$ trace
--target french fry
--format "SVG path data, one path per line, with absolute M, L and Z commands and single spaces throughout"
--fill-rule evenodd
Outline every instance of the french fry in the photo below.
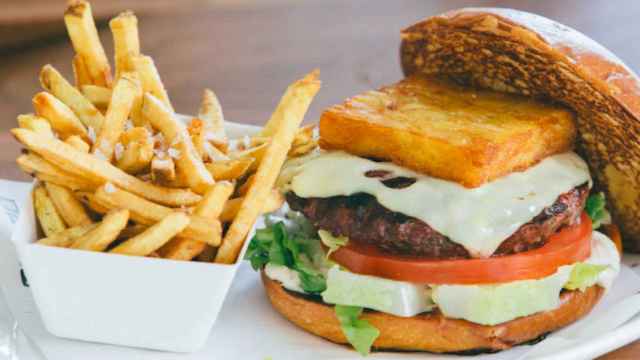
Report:
M 148 56 L 138 55 L 131 58 L 135 69 L 139 75 L 144 93 L 149 93 L 159 100 L 174 113 L 174 110 L 169 99 L 167 92 L 162 82 L 159 74 L 152 58 Z
M 42 69 L 40 75 L 40 82 L 43 88 L 52 94 L 70 108 L 77 116 L 82 123 L 87 127 L 91 127 L 98 133 L 104 120 L 104 116 L 78 89 L 73 86 L 51 65 L 45 65 Z
M 73 190 L 87 190 L 91 191 L 97 187 L 97 185 L 66 172 L 35 154 L 26 154 L 18 157 L 16 161 L 20 168 L 25 172 L 34 175 L 40 180 L 46 182 L 50 182 L 58 185 L 65 186 Z
M 222 161 L 217 161 L 205 164 L 207 169 L 212 175 L 216 181 L 231 180 L 237 179 L 247 174 L 251 166 L 256 161 L 252 158 L 240 158 L 242 159 L 237 159 Z
M 136 73 L 124 73 L 117 81 L 113 91 L 111 101 L 107 110 L 103 124 L 93 145 L 92 151 L 94 155 L 106 158 L 108 162 L 113 158 L 115 145 L 124 131 L 125 124 L 130 114 L 136 97 L 140 90 L 140 84 Z
M 124 151 L 119 159 L 117 159 L 117 167 L 130 174 L 138 174 L 144 172 L 149 167 L 153 157 L 153 148 L 146 144 L 137 142 L 132 142 L 126 146 Z
M 45 119 L 37 116 L 33 114 L 24 114 L 18 116 L 17 120 L 20 127 L 44 134 L 52 137 L 54 136 L 53 131 L 49 122 Z
M 60 215 L 57 211 L 53 203 L 46 190 L 42 185 L 35 188 L 33 194 L 34 208 L 41 227 L 45 235 L 48 237 L 66 229 L 66 225 Z
M 41 239 L 36 242 L 37 244 L 50 246 L 61 247 L 69 247 L 77 237 L 81 236 L 85 234 L 95 228 L 99 224 L 95 223 L 91 223 L 83 225 L 71 227 L 47 237 Z
M 198 118 L 204 121 L 205 125 L 205 137 L 210 140 L 216 139 L 218 140 L 225 141 L 227 136 L 224 127 L 224 118 L 221 106 L 217 97 L 213 91 L 209 89 L 205 89 L 203 95 L 199 111 Z M 207 134 L 207 132 L 211 132 L 211 134 Z
M 97 158 L 89 154 L 82 153 L 71 146 L 57 139 L 48 137 L 25 129 L 16 128 L 11 130 L 14 137 L 29 149 L 65 171 L 94 183 L 104 183 L 109 182 L 123 189 L 152 201 L 171 206 L 188 206 L 197 203 L 202 197 L 188 190 L 168 188 L 150 184 L 124 172 L 108 162 Z
M 87 84 L 89 85 L 82 85 L 80 88 L 82 93 L 92 104 L 98 108 L 105 110 L 109 105 L 112 93 L 112 89 L 104 87 L 93 85 Z
M 88 153 L 90 149 L 90 145 L 88 144 L 84 141 L 78 136 L 74 135 L 69 137 L 64 142 L 72 146 L 78 150 L 84 153 Z
M 292 143 L 292 147 L 300 146 L 304 144 L 306 144 L 310 141 L 313 140 L 313 133 L 316 126 L 315 124 L 310 124 L 300 128 L 295 137 L 293 142 Z
M 203 197 L 194 210 L 194 214 L 206 219 L 217 219 L 223 210 L 225 202 L 231 195 L 233 191 L 233 185 L 229 182 L 220 182 L 212 186 Z M 157 251 L 164 258 L 176 260 L 191 260 L 205 250 L 210 245 L 191 239 L 176 237 L 170 241 Z
M 72 0 L 64 14 L 64 19 L 68 33 L 76 53 L 81 57 L 92 84 L 101 86 L 110 87 L 112 82 L 110 66 L 104 50 L 100 41 L 93 17 L 90 4 L 82 0 Z
M 73 57 L 72 64 L 76 87 L 79 88 L 85 85 L 91 85 L 92 81 L 91 77 L 89 73 L 83 57 L 79 54 L 77 54 Z
M 146 225 L 151 225 L 159 221 L 170 213 L 174 211 L 172 208 L 166 207 L 144 199 L 114 186 L 107 190 L 104 186 L 100 186 L 95 192 L 92 197 L 89 197 L 89 201 L 96 203 L 104 209 L 127 208 L 131 213 L 131 217 L 135 222 Z M 221 226 L 219 221 L 204 218 L 197 216 L 191 216 L 191 221 L 187 227 L 181 232 L 180 236 L 193 239 L 216 246 L 220 243 L 220 238 Z
M 81 202 L 76 198 L 71 190 L 65 187 L 51 183 L 45 183 L 45 188 L 55 207 L 67 226 L 72 227 L 93 223 Z
M 190 217 L 181 212 L 174 212 L 164 217 L 161 221 L 151 226 L 141 234 L 127 240 L 110 251 L 111 253 L 136 256 L 145 256 L 159 249 L 172 238 L 186 228 L 190 221 Z
M 253 185 L 249 189 L 236 216 L 231 224 L 217 253 L 215 261 L 230 264 L 235 262 L 246 238 L 263 208 L 263 204 L 271 192 L 297 131 L 312 100 L 320 87 L 319 75 L 318 71 L 313 71 L 302 79 L 290 85 L 263 131 L 263 134 L 273 137 L 264 156 L 270 160 L 261 163 L 257 170 Z
M 270 141 L 261 144 L 254 147 L 249 148 L 243 151 L 230 153 L 229 156 L 233 159 L 254 159 L 248 169 L 250 173 L 251 172 L 255 171 L 259 166 L 267 151 L 269 147 Z
M 140 54 L 140 45 L 138 31 L 138 24 L 137 17 L 130 11 L 125 11 L 109 21 L 109 25 L 113 36 L 115 57 L 116 81 L 122 73 L 135 71 L 131 58 Z
M 206 246 L 204 250 L 195 258 L 197 261 L 204 262 L 214 262 L 217 252 L 218 248 L 212 247 L 210 246 Z
M 48 120 L 51 126 L 60 137 L 64 139 L 72 135 L 79 135 L 85 140 L 90 141 L 87 131 L 81 122 L 72 110 L 62 102 L 52 95 L 45 92 L 40 92 L 34 96 L 32 101 L 37 115 Z
M 199 156 L 192 142 L 184 123 L 177 119 L 172 110 L 163 105 L 163 103 L 152 95 L 147 93 L 145 96 L 142 113 L 144 118 L 155 128 L 159 130 L 171 147 L 168 151 L 176 150 L 177 154 L 173 156 L 177 171 L 182 178 L 186 180 L 190 188 L 197 193 L 202 194 L 215 182 L 213 178 L 206 168 L 202 160 Z
M 238 197 L 236 198 L 230 199 L 226 202 L 223 210 L 218 219 L 223 223 L 233 221 L 237 216 L 246 197 Z M 284 204 L 284 197 L 277 189 L 273 189 L 267 196 L 263 202 L 259 211 L 260 214 L 268 213 L 278 209 Z
M 299 157 L 308 154 L 319 146 L 317 140 L 310 140 L 308 143 L 299 145 L 291 148 L 291 149 L 288 154 L 288 156 L 292 158 L 295 157 Z
M 116 240 L 120 232 L 126 227 L 129 217 L 129 211 L 125 209 L 111 210 L 95 228 L 76 238 L 73 242 L 70 247 L 76 249 L 103 252 L 112 242 Z

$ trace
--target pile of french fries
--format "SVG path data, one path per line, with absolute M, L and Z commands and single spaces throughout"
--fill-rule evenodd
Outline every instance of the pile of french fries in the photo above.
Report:
M 89 2 L 71 1 L 63 17 L 76 55 L 72 62 L 76 84 L 69 83 L 52 65 L 44 65 L 39 79 L 44 90 L 33 97 L 35 113 L 17 116 L 19 127 L 10 131 L 28 150 L 16 160 L 21 169 L 39 180 L 33 194 L 34 208 L 44 237 L 37 242 L 44 245 L 127 255 L 227 263 L 235 262 L 247 236 L 260 214 L 278 209 L 283 204 L 283 196 L 273 187 L 286 158 L 304 155 L 318 146 L 313 126 L 299 127 L 309 105 L 320 87 L 317 70 L 312 72 L 289 86 L 271 117 L 257 136 L 227 139 L 221 106 L 213 90 L 205 90 L 197 117 L 187 122 L 177 116 L 152 58 L 141 53 L 136 16 L 131 12 L 123 12 L 109 22 L 115 49 L 115 74 L 112 78 L 111 67 L 99 38 Z

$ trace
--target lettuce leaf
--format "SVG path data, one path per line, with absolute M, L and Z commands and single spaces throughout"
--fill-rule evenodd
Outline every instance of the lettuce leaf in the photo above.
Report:
M 604 193 L 600 192 L 601 193 L 591 194 L 588 198 L 585 205 L 585 210 L 591 219 L 593 229 L 599 228 L 602 223 L 608 219 L 610 219 L 610 215 L 605 207 L 606 203 Z
M 334 237 L 330 232 L 323 230 L 318 230 L 318 234 L 323 244 L 329 248 L 329 250 L 325 256 L 328 257 L 341 246 L 345 246 L 348 242 L 348 238 L 344 236 Z
M 313 294 L 318 294 L 326 289 L 326 281 L 324 275 L 312 265 L 312 261 L 319 249 L 319 241 L 316 239 L 312 239 L 305 237 L 303 232 L 292 236 L 286 226 L 284 221 L 280 221 L 267 228 L 258 230 L 249 245 L 245 255 L 245 259 L 250 261 L 252 267 L 256 270 L 260 269 L 268 263 L 285 266 L 294 270 L 298 273 L 301 283 L 301 287 L 305 292 Z
M 360 319 L 359 318 L 364 308 L 353 306 L 335 305 L 335 313 L 340 323 L 343 332 L 345 336 L 354 349 L 364 356 L 369 354 L 373 343 L 380 333 L 378 329 L 371 325 L 368 321 Z
M 595 284 L 598 280 L 599 274 L 609 267 L 606 265 L 600 265 L 585 263 L 578 263 L 574 265 L 568 281 L 563 287 L 569 290 L 574 290 L 579 289 L 580 291 L 584 291 L 587 288 Z

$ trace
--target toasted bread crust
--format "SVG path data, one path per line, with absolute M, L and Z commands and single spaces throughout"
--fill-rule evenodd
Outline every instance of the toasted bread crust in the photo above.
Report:
M 326 149 L 344 150 L 355 155 L 384 159 L 431 176 L 457 182 L 467 187 L 476 187 L 514 171 L 523 170 L 548 156 L 570 150 L 574 144 L 575 132 L 572 113 L 562 108 L 534 101 L 528 98 L 459 86 L 451 82 L 420 76 L 412 76 L 393 85 L 358 95 L 326 110 L 320 120 L 320 145 Z
M 450 319 L 437 312 L 422 314 L 409 318 L 405 318 L 374 311 L 365 311 L 362 316 L 380 331 L 380 335 L 374 343 L 374 348 L 392 350 L 442 352 L 455 352 L 475 350 L 502 350 L 537 338 L 542 335 L 572 323 L 589 313 L 605 291 L 597 286 L 593 286 L 584 291 L 569 291 L 561 293 L 561 305 L 557 309 L 519 318 L 506 323 L 493 326 L 478 325 L 464 320 Z M 307 331 L 336 343 L 343 344 L 347 343 L 334 312 L 333 307 L 323 303 L 313 301 L 286 291 L 279 283 L 270 279 L 263 273 L 262 280 L 269 298 L 274 308 L 290 321 Z
M 575 30 L 540 16 L 509 9 L 471 8 L 452 11 L 422 21 L 402 31 L 401 60 L 405 74 L 422 73 L 444 75 L 462 82 L 501 91 L 549 99 L 565 104 L 577 113 L 578 141 L 578 151 L 588 160 L 598 187 L 607 193 L 613 216 L 620 225 L 627 250 L 640 252 L 640 120 L 640 79 L 618 58 L 602 46 Z

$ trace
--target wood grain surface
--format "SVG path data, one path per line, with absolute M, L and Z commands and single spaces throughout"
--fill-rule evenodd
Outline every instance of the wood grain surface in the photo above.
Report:
M 419 19 L 451 9 L 466 6 L 491 6 L 512 7 L 542 14 L 582 31 L 613 51 L 633 69 L 640 70 L 640 2 L 635 0 L 493 1 L 436 0 L 428 1 L 341 1 L 335 0 L 317 1 L 176 1 L 99 1 L 94 4 L 95 11 L 100 14 L 125 10 L 112 5 L 144 7 L 139 17 L 142 51 L 154 57 L 174 105 L 179 112 L 192 113 L 196 111 L 202 89 L 209 86 L 219 95 L 227 120 L 258 124 L 266 121 L 288 83 L 315 67 L 320 69 L 323 86 L 307 117 L 307 123 L 317 120 L 323 108 L 361 91 L 393 82 L 401 78 L 398 55 L 399 31 Z M 31 98 L 39 89 L 37 74 L 42 65 L 50 63 L 70 77 L 72 49 L 64 31 L 60 32 L 65 1 L 48 1 L 45 9 L 37 13 L 58 13 L 57 26 L 54 22 L 45 39 L 0 53 L 0 178 L 23 180 L 29 179 L 19 172 L 13 161 L 21 149 L 6 131 L 15 125 L 18 113 L 32 112 Z M 640 343 L 635 343 L 605 356 L 604 359 L 640 359 Z M 5 24 L 10 22 L 12 10 L 15 22 L 29 22 L 29 17 L 3 2 Z M 108 52 L 112 50 L 111 33 L 103 27 L 100 34 Z M 169 2 L 181 6 L 166 6 Z

